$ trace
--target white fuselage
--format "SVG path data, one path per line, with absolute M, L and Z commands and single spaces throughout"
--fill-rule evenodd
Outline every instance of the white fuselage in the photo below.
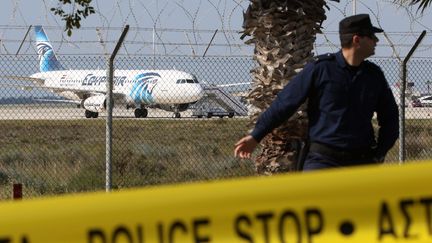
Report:
M 183 104 L 196 102 L 203 97 L 204 92 L 202 87 L 193 75 L 185 72 L 174 70 L 116 70 L 113 79 L 113 94 L 123 94 L 126 102 L 131 103 L 147 105 L 160 104 Z M 104 70 L 61 70 L 59 71 L 51 71 L 32 74 L 32 78 L 44 79 L 44 87 L 59 91 L 99 93 L 106 93 L 107 87 L 107 72 Z

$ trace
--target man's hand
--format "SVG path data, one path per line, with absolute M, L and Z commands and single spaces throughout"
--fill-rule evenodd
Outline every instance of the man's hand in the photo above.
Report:
M 372 150 L 373 158 L 372 156 L 373 162 L 374 162 L 378 164 L 380 164 L 384 163 L 385 159 L 385 155 L 382 155 L 380 152 L 379 154 L 377 148 L 375 148 L 373 149 Z
M 248 135 L 239 140 L 235 145 L 234 156 L 237 157 L 244 159 L 250 159 L 252 153 L 256 147 L 258 143 L 251 135 Z

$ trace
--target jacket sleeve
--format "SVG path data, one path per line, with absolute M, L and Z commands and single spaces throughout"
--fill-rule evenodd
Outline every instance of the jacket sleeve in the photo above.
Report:
M 251 134 L 258 142 L 262 140 L 263 137 L 292 116 L 300 106 L 300 105 L 304 103 L 307 97 L 314 80 L 313 76 L 314 76 L 313 72 L 315 67 L 315 63 L 310 63 L 283 88 L 279 93 L 268 109 L 263 112 L 258 119 L 255 127 Z
M 384 87 L 381 95 L 379 101 L 377 111 L 377 119 L 379 128 L 378 133 L 376 153 L 377 158 L 382 158 L 383 160 L 385 156 L 395 143 L 399 135 L 399 116 L 398 107 L 396 103 L 392 92 L 381 70 L 380 70 L 382 77 L 384 81 Z

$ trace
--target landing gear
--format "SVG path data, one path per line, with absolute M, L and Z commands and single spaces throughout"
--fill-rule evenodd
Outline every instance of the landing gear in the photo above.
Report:
M 148 113 L 148 110 L 144 108 L 143 109 L 139 108 L 137 108 L 136 110 L 135 108 L 134 114 L 136 118 L 143 118 L 147 117 Z
M 181 107 L 178 105 L 174 105 L 173 108 L 173 113 L 174 111 L 173 117 L 176 118 L 181 118 L 181 114 L 180 113 Z
M 87 110 L 85 110 L 85 117 L 88 118 L 98 118 L 98 112 L 94 112 Z

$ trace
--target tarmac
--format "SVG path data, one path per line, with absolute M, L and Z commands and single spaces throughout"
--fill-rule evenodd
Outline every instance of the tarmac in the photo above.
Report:
M 60 120 L 83 119 L 87 119 L 84 115 L 85 110 L 84 109 L 71 106 L 45 105 L 0 105 L 0 120 Z M 405 110 L 406 119 L 432 119 L 432 107 L 407 107 Z M 173 112 L 170 112 L 158 109 L 148 109 L 149 111 L 148 118 L 159 118 L 164 119 L 169 118 L 173 118 Z M 120 108 L 113 108 L 113 118 L 134 118 L 134 109 L 130 109 L 128 110 Z M 192 110 L 188 110 L 181 113 L 182 118 L 192 118 Z M 106 119 L 106 112 L 100 112 L 98 119 Z M 139 118 L 143 120 L 147 118 Z
M 0 120 L 67 120 L 86 119 L 84 113 L 85 113 L 85 109 L 72 106 L 44 105 L 0 105 Z M 113 108 L 113 118 L 121 118 L 126 119 L 131 118 L 136 119 L 134 115 L 134 109 Z M 170 112 L 158 109 L 148 109 L 148 118 L 158 118 L 162 119 L 173 118 L 173 112 Z M 189 110 L 180 113 L 183 118 L 191 118 L 193 113 Z M 106 119 L 107 114 L 105 111 L 99 113 L 99 117 L 96 119 Z M 138 118 L 142 120 L 147 118 Z

